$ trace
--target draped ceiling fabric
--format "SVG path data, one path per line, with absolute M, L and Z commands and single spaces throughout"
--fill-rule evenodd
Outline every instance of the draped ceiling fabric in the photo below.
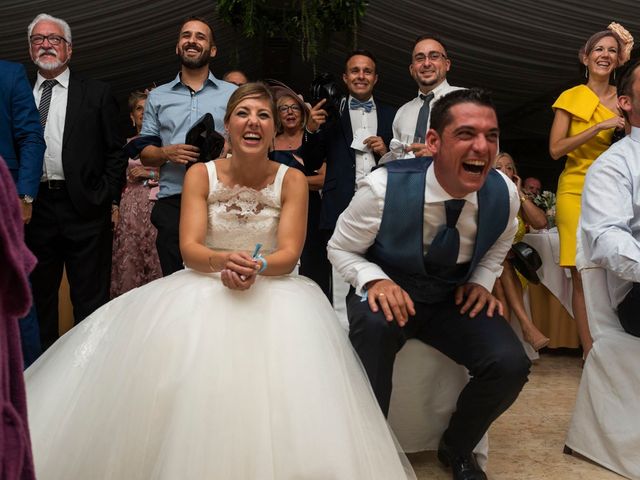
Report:
M 415 96 L 417 89 L 407 70 L 414 37 L 426 32 L 435 33 L 445 41 L 452 64 L 449 76 L 450 83 L 462 86 L 481 86 L 493 92 L 499 110 L 503 145 L 516 152 L 516 160 L 528 170 L 543 169 L 539 174 L 544 177 L 554 176 L 563 164 L 549 160 L 546 144 L 552 113 L 549 105 L 563 89 L 581 82 L 577 52 L 589 35 L 605 28 L 612 20 L 621 23 L 640 41 L 640 12 L 635 1 L 555 0 L 484 1 L 456 0 L 419 1 L 399 0 L 371 0 L 357 36 L 358 47 L 369 49 L 377 56 L 380 79 L 376 89 L 376 98 L 398 106 Z M 251 78 L 260 78 L 274 70 L 278 50 L 241 37 L 216 17 L 214 0 L 134 2 L 130 0 L 86 1 L 0 0 L 0 20 L 4 37 L 0 45 L 0 58 L 22 62 L 35 75 L 28 53 L 26 27 L 36 14 L 44 12 L 67 19 L 72 28 L 74 50 L 71 65 L 74 71 L 109 82 L 124 108 L 129 91 L 172 79 L 179 68 L 174 53 L 179 22 L 187 15 L 200 15 L 213 19 L 219 52 L 211 68 L 217 76 L 234 66 L 245 70 Z M 340 77 L 349 42 L 345 35 L 333 35 L 317 60 L 317 72 L 328 71 Z M 294 47 L 280 67 L 280 78 L 304 94 L 313 76 L 312 65 L 301 63 Z

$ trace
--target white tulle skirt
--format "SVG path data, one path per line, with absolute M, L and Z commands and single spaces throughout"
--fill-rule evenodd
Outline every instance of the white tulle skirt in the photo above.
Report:
M 416 478 L 405 457 L 400 452 L 374 397 L 363 370 L 344 331 L 318 286 L 303 277 L 260 277 L 249 291 L 236 292 L 223 287 L 217 275 L 185 270 L 124 294 L 101 308 L 60 339 L 26 373 L 29 417 L 37 475 L 40 480 L 144 479 L 295 480 L 388 480 Z

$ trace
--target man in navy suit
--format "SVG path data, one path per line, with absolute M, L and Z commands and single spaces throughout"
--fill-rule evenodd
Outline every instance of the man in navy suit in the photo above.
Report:
M 37 199 L 34 204 L 32 219 L 26 230 L 27 243 L 39 261 L 32 275 L 34 298 L 38 313 L 43 349 L 48 348 L 58 337 L 58 291 L 64 266 L 68 276 L 75 323 L 79 322 L 109 300 L 112 238 L 111 227 L 113 213 L 117 208 L 124 183 L 127 160 L 122 150 L 123 143 L 117 121 L 118 106 L 106 83 L 80 77 L 70 71 L 68 64 L 72 54 L 71 30 L 64 20 L 40 13 L 28 27 L 31 58 L 39 69 L 33 93 L 44 129 L 46 148 Z
M 16 189 L 20 198 L 22 217 L 25 224 L 31 221 L 33 201 L 37 194 L 40 180 L 45 145 L 38 113 L 24 67 L 19 64 L 0 60 L 0 155 L 6 163 L 16 184 Z M 35 309 L 33 306 L 28 315 L 19 321 L 23 354 L 26 367 L 38 357 L 41 351 L 38 325 Z
M 396 110 L 391 107 L 374 100 L 373 90 L 378 80 L 376 60 L 372 53 L 366 50 L 356 50 L 347 55 L 343 80 L 350 94 L 340 106 L 338 118 L 327 124 L 327 112 L 323 109 L 324 101 L 319 102 L 311 111 L 300 153 L 307 167 L 318 170 L 326 160 L 326 175 L 322 193 L 322 205 L 319 234 L 323 237 L 325 246 L 332 233 L 339 215 L 345 210 L 352 198 L 359 182 L 366 177 L 377 164 L 381 156 L 387 153 L 389 143 L 393 136 L 392 125 Z M 331 278 L 327 278 L 327 286 L 321 285 L 326 294 L 330 291 Z

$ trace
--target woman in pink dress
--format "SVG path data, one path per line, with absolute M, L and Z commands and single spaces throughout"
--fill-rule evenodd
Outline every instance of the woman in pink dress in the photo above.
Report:
M 139 159 L 129 159 L 127 174 L 127 183 L 120 202 L 119 217 L 114 233 L 111 285 L 111 297 L 113 298 L 162 276 L 155 245 L 156 229 L 151 225 L 150 217 L 158 175 L 157 169 L 142 166 Z M 137 132 L 140 132 L 147 92 L 133 92 L 129 98 L 130 117 Z

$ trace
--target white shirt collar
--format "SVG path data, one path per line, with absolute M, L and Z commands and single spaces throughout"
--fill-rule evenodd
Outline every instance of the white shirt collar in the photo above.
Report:
M 69 85 L 70 73 L 70 69 L 67 67 L 64 71 L 54 78 L 63 87 L 68 89 Z M 37 76 L 36 85 L 35 83 L 36 91 L 40 89 L 43 82 L 47 79 L 42 76 L 38 71 Z
M 425 203 L 432 203 L 443 202 L 454 198 L 444 190 L 444 189 L 439 183 L 435 175 L 433 162 L 432 165 L 427 169 L 426 180 Z M 477 192 L 471 192 L 462 198 L 466 201 L 474 205 L 477 205 Z
M 640 127 L 638 127 L 632 126 L 632 127 L 631 131 L 629 135 L 633 141 L 635 141 L 640 143 Z

